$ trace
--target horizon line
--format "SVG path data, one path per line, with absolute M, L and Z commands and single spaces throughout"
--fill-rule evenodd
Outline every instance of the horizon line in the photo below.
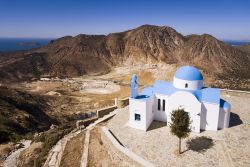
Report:
M 57 39 L 68 36 L 74 37 L 78 36 L 76 35 L 63 35 L 65 36 L 55 37 L 9 37 L 11 36 L 5 37 L 1 37 L 0 35 L 0 39 L 49 39 L 54 40 L 52 39 Z M 223 41 L 231 41 L 246 42 L 250 42 L 250 39 L 240 39 L 224 38 L 219 38 L 215 37 L 216 39 Z M 108 36 L 105 34 L 84 34 L 87 35 L 103 35 Z M 79 35 L 82 34 L 81 32 L 80 34 L 77 35 Z M 188 35 L 183 35 L 186 36 Z M 199 35 L 198 33 L 197 35 Z M 213 35 L 212 36 L 214 37 Z

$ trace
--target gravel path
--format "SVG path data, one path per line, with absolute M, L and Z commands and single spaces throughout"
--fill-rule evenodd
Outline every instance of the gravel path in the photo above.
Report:
M 16 167 L 17 165 L 17 161 L 19 156 L 21 152 L 22 151 L 29 147 L 31 143 L 31 140 L 26 140 L 22 142 L 21 142 L 24 146 L 21 148 L 11 153 L 4 162 L 3 166 L 6 167 Z
M 170 134 L 170 129 L 163 122 L 153 122 L 150 128 L 147 132 L 140 131 L 126 126 L 128 119 L 128 108 L 126 108 L 111 119 L 107 126 L 125 146 L 137 154 L 148 160 L 157 166 L 214 166 L 234 166 L 241 167 L 250 166 L 250 113 L 250 106 L 249 108 L 250 97 L 243 94 L 240 96 L 225 95 L 223 98 L 232 104 L 232 110 L 230 122 L 230 128 L 225 129 L 215 132 L 209 131 L 205 131 L 199 134 L 195 133 L 191 133 L 190 137 L 182 141 L 182 149 L 184 153 L 180 155 L 176 154 L 177 146 L 178 141 L 176 137 Z M 198 151 L 194 149 L 187 149 L 187 141 L 195 138 L 199 138 L 198 139 L 194 147 L 203 148 L 203 150 Z M 204 148 L 210 140 L 211 144 Z

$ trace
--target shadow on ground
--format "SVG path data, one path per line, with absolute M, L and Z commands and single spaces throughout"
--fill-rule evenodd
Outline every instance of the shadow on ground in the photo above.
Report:
M 168 125 L 167 124 L 166 122 L 154 121 L 153 121 L 147 131 L 148 131 L 160 128 Z
M 214 143 L 212 139 L 205 136 L 200 136 L 202 137 L 196 137 L 189 140 L 188 140 L 186 144 L 187 144 L 188 151 L 189 150 L 195 151 L 201 153 L 203 153 L 204 152 L 213 146 L 214 146 Z
M 237 126 L 243 123 L 238 114 L 232 113 L 231 111 L 230 116 L 229 128 L 230 127 L 232 127 Z

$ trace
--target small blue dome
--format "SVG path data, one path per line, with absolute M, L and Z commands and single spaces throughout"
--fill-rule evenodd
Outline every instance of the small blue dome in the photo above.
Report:
M 174 76 L 174 77 L 179 79 L 192 81 L 199 80 L 203 80 L 203 77 L 200 71 L 196 68 L 192 66 L 182 66 L 184 67 L 180 67 L 176 72 Z

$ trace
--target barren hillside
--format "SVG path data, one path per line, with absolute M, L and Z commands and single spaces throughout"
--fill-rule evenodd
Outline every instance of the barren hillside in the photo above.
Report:
M 239 49 L 249 54 L 250 54 L 250 44 L 245 44 L 247 45 L 237 46 L 238 50 Z
M 46 46 L 32 51 L 12 53 L 8 54 L 2 53 L 0 56 L 0 75 L 2 81 L 11 80 L 26 80 L 38 78 L 45 75 L 64 77 L 80 76 L 84 74 L 95 73 L 105 73 L 109 71 L 115 66 L 124 66 L 139 64 L 150 64 L 157 65 L 159 62 L 168 64 L 185 65 L 187 64 L 196 66 L 202 69 L 204 73 L 211 75 L 212 77 L 237 78 L 250 78 L 248 71 L 248 65 L 250 62 L 250 56 L 245 52 L 226 44 L 207 34 L 201 35 L 194 35 L 184 36 L 167 26 L 162 27 L 149 25 L 145 25 L 138 28 L 119 33 L 114 33 L 107 35 L 78 35 L 74 37 L 68 36 L 52 41 Z

